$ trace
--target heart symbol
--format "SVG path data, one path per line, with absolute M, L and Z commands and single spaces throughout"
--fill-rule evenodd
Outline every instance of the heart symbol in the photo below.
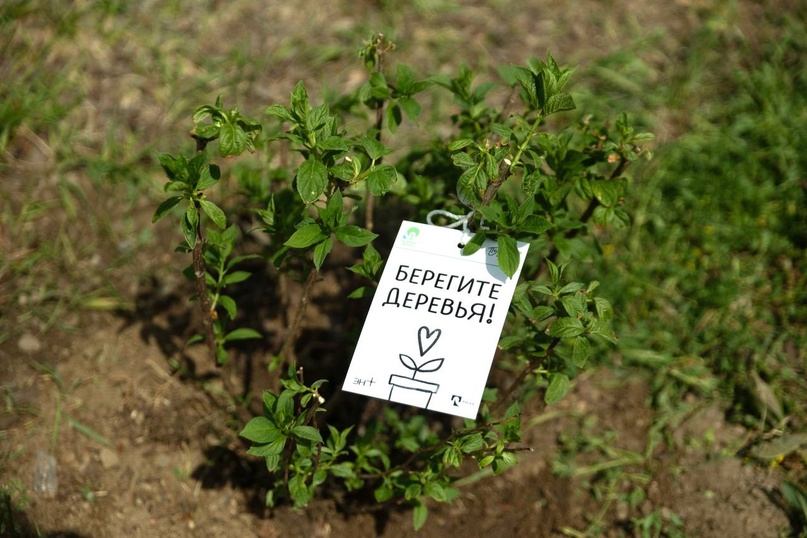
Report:
M 440 337 L 441 333 L 440 329 L 429 330 L 429 328 L 424 326 L 419 329 L 418 334 L 418 340 L 421 358 L 436 344 Z

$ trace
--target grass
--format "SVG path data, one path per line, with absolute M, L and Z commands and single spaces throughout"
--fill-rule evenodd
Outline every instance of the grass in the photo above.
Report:
M 805 242 L 807 235 L 807 198 L 804 181 L 807 165 L 803 150 L 807 144 L 801 124 L 807 117 L 805 66 L 801 54 L 807 44 L 803 24 L 784 16 L 778 40 L 764 44 L 751 65 L 724 65 L 725 59 L 717 56 L 696 62 L 699 70 L 722 82 L 694 87 L 686 102 L 709 103 L 691 117 L 686 133 L 660 148 L 646 186 L 637 184 L 638 216 L 627 239 L 631 248 L 610 261 L 605 269 L 616 277 L 606 285 L 627 313 L 623 332 L 632 336 L 623 349 L 625 359 L 657 368 L 674 362 L 689 370 L 693 381 L 705 373 L 715 376 L 720 390 L 731 403 L 734 418 L 756 428 L 772 427 L 788 415 L 793 429 L 805 428 L 807 386 L 804 382 L 807 305 Z M 731 50 L 750 51 L 750 44 L 734 33 L 729 23 L 695 43 L 706 50 L 720 43 Z M 680 391 L 714 388 L 683 382 Z M 781 405 L 775 410 L 762 391 L 771 393 Z
M 638 170 L 628 202 L 634 222 L 627 231 L 601 235 L 605 259 L 595 271 L 609 275 L 601 290 L 622 314 L 617 365 L 605 360 L 602 367 L 642 372 L 650 380 L 656 430 L 667 434 L 679 421 L 687 395 L 723 403 L 729 417 L 759 435 L 788 435 L 807 430 L 807 147 L 807 18 L 803 8 L 768 10 L 754 21 L 731 2 L 697 14 L 701 24 L 669 50 L 670 35 L 631 27 L 631 43 L 599 57 L 580 72 L 578 105 L 605 117 L 627 107 L 639 128 L 658 133 L 656 158 Z M 14 82 L 0 87 L 0 293 L 0 345 L 9 346 L 20 332 L 76 331 L 81 325 L 71 314 L 89 308 L 119 308 L 132 299 L 126 285 L 138 279 L 139 261 L 164 248 L 148 223 L 154 201 L 155 152 L 186 143 L 177 127 L 197 104 L 214 101 L 217 92 L 245 107 L 285 99 L 296 80 L 322 72 L 348 73 L 368 21 L 313 38 L 303 33 L 284 39 L 277 37 L 288 20 L 264 20 L 271 35 L 265 43 L 246 31 L 230 42 L 220 42 L 223 28 L 236 29 L 245 18 L 261 16 L 249 2 L 236 2 L 229 16 L 182 10 L 179 2 L 141 7 L 124 2 L 67 4 L 59 12 L 36 0 L 13 0 L 0 6 L 0 78 Z M 791 452 L 780 467 L 790 481 L 785 494 L 796 510 L 803 508 L 806 457 L 802 449 Z M 430 55 L 402 44 L 403 51 L 439 64 L 450 62 L 458 37 L 448 31 L 428 38 L 435 49 Z M 456 15 L 460 8 L 449 2 L 419 2 L 413 13 L 430 17 Z M 678 523 L 654 513 L 633 523 L 649 533 L 666 524 L 674 537 Z M 407 7 L 385 1 L 395 8 L 385 23 L 400 27 Z M 627 476 L 617 464 L 611 471 L 614 483 Z M 6 488 L 0 501 L 20 496 Z M 411 28 L 402 28 L 400 36 L 417 35 Z M 613 499 L 628 492 L 607 490 Z M 103 442 L 92 429 L 82 433 Z M 591 433 L 587 443 L 604 440 Z M 596 449 L 607 450 L 610 439 Z

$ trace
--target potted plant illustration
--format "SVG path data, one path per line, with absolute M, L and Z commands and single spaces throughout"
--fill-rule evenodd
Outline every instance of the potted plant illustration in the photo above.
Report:
M 427 360 L 419 365 L 413 358 L 406 354 L 400 352 L 399 361 L 412 373 L 411 377 L 402 375 L 392 374 L 389 381 L 391 386 L 389 400 L 412 405 L 428 408 L 431 398 L 439 389 L 439 384 L 415 378 L 420 373 L 435 372 L 441 368 L 445 359 L 441 358 Z M 426 327 L 421 327 L 418 332 L 418 340 L 420 356 L 425 356 L 437 342 L 441 334 L 440 328 L 431 330 Z

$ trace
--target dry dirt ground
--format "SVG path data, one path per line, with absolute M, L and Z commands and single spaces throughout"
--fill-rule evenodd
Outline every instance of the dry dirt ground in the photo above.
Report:
M 219 381 L 200 352 L 182 350 L 182 343 L 193 330 L 189 286 L 176 275 L 187 261 L 171 251 L 175 238 L 168 222 L 152 228 L 153 196 L 121 203 L 120 184 L 92 182 L 81 167 L 61 166 L 52 145 L 58 134 L 21 130 L 10 147 L 2 175 L 10 204 L 37 198 L 46 202 L 46 211 L 13 236 L 26 245 L 2 243 L 7 258 L 24 259 L 49 244 L 55 253 L 30 269 L 24 292 L 20 282 L 1 282 L 3 338 L 0 342 L 0 374 L 6 405 L 0 419 L 0 448 L 6 460 L 0 479 L 29 501 L 14 516 L 26 533 L 81 537 L 224 536 L 411 537 L 411 512 L 405 506 L 377 508 L 337 492 L 300 512 L 284 506 L 270 512 L 262 504 L 264 474 L 261 463 L 246 458 L 235 434 L 239 426 L 216 397 Z M 355 38 L 378 28 L 395 27 L 401 59 L 423 71 L 454 70 L 465 61 L 484 70 L 551 52 L 565 63 L 583 65 L 644 38 L 658 41 L 645 60 L 658 68 L 658 78 L 681 52 L 683 38 L 703 23 L 702 14 L 715 6 L 708 0 L 665 1 L 581 0 L 559 3 L 535 0 L 458 3 L 438 0 L 413 3 L 383 2 L 203 2 L 186 12 L 154 1 L 127 7 L 101 21 L 80 18 L 73 46 L 51 51 L 46 62 L 82 89 L 80 105 L 62 127 L 80 155 L 93 155 L 111 136 L 136 165 L 138 151 L 174 151 L 196 101 L 184 96 L 234 92 L 242 110 L 259 110 L 273 102 L 283 102 L 298 78 L 317 86 L 327 80 L 352 85 L 361 74 L 353 56 L 332 52 L 357 49 Z M 596 371 L 579 379 L 572 393 L 546 415 L 525 414 L 525 444 L 534 450 L 520 455 L 521 463 L 501 477 L 469 480 L 453 505 L 431 505 L 430 520 L 417 536 L 564 536 L 563 528 L 583 530 L 608 500 L 591 496 L 590 475 L 561 476 L 553 470 L 561 434 L 611 435 L 611 443 L 626 453 L 640 453 L 647 447 L 651 421 L 646 380 Z M 658 516 L 687 536 L 775 537 L 790 527 L 777 495 L 779 484 L 775 470 L 748 465 L 734 455 L 751 434 L 724 421 L 720 408 L 693 403 L 667 443 L 653 443 L 651 473 L 642 471 L 646 496 L 633 507 L 609 500 L 602 536 L 620 536 L 628 531 L 627 515 Z M 309 313 L 308 328 L 327 350 L 335 324 L 326 299 L 339 282 L 323 282 Z M 38 451 L 54 445 L 59 487 L 54 496 L 33 490 Z M 56 200 L 64 179 L 83 193 L 72 216 Z M 139 171 L 140 181 L 155 188 L 160 182 L 158 170 Z M 744 21 L 751 22 L 758 4 L 740 1 Z M 46 39 L 34 18 L 28 36 Z M 264 387 L 256 374 L 250 388 L 257 393 Z M 266 333 L 283 330 L 267 320 Z M 117 310 L 103 311 L 108 296 Z

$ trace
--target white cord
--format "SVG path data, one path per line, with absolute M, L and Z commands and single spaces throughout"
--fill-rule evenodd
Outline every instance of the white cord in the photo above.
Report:
M 434 225 L 432 220 L 435 215 L 443 216 L 456 221 L 445 226 L 449 228 L 455 228 L 462 226 L 463 233 L 459 245 L 462 249 L 473 236 L 468 228 L 468 224 L 474 212 L 472 211 L 466 214 L 462 215 L 455 214 L 445 210 L 435 209 L 427 214 L 427 224 Z M 483 225 L 484 219 L 480 225 L 480 229 L 487 229 L 489 228 Z

